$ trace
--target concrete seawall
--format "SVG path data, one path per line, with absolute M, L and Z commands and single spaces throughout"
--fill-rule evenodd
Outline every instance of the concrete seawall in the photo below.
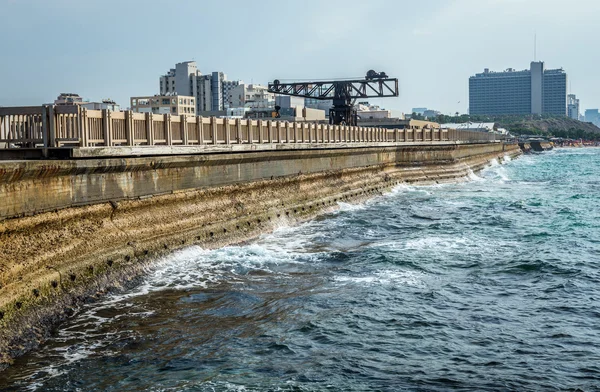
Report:
M 482 168 L 492 159 L 518 155 L 522 152 L 516 144 L 484 143 L 476 144 L 401 146 L 235 153 L 181 156 L 53 161 L 17 161 L 0 163 L 0 336 L 0 365 L 33 347 L 47 336 L 49 326 L 67 317 L 82 300 L 102 293 L 111 287 L 122 285 L 138 276 L 154 257 L 193 244 L 214 248 L 251 239 L 283 222 L 290 223 L 306 220 L 335 208 L 338 201 L 359 201 L 381 193 L 400 183 L 430 183 L 454 181 Z

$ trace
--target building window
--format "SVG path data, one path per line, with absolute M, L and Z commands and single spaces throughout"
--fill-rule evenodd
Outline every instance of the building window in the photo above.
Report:
M 177 108 L 175 106 L 171 108 L 171 112 L 174 114 L 178 113 L 177 112 Z

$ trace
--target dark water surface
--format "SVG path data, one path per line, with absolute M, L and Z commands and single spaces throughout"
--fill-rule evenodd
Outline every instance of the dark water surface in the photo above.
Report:
M 359 206 L 342 205 L 340 211 L 296 228 L 283 227 L 249 245 L 208 251 L 192 246 L 161 261 L 142 286 L 88 306 L 60 328 L 55 337 L 38 351 L 24 357 L 0 375 L 0 389 L 52 391 L 401 391 L 600 390 L 600 149 L 563 149 L 491 166 L 466 183 L 424 187 L 400 186 L 389 194 Z

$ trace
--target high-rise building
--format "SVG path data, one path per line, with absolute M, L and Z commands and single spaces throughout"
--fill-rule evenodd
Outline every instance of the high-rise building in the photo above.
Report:
M 586 109 L 585 114 L 585 122 L 589 122 L 592 123 L 597 126 L 600 127 L 600 114 L 598 109 Z
M 567 115 L 567 75 L 563 69 L 544 69 L 544 62 L 531 62 L 530 69 L 519 71 L 510 68 L 502 72 L 493 72 L 486 68 L 483 73 L 479 73 L 469 78 L 469 113 L 485 115 L 526 114 L 544 114 Z
M 579 99 L 577 99 L 575 94 L 569 94 L 567 97 L 567 113 L 568 117 L 573 118 L 571 119 L 579 120 L 580 116 L 580 108 Z
M 204 76 L 197 68 L 196 61 L 188 61 L 179 63 L 165 75 L 160 77 L 160 95 L 176 94 L 183 96 L 191 96 L 196 98 L 196 112 L 217 111 L 222 111 L 230 105 L 228 103 L 231 90 L 237 86 L 240 82 L 236 81 L 229 81 L 223 72 L 213 72 Z

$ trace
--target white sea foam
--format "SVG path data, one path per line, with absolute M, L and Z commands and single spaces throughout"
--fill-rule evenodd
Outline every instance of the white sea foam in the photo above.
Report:
M 347 203 L 343 202 L 338 202 L 339 210 L 339 211 L 346 212 L 353 211 L 362 210 L 366 208 L 366 206 L 364 203 L 354 204 Z
M 467 177 L 470 181 L 475 182 L 479 182 L 484 181 L 484 178 L 481 177 L 477 175 L 469 168 L 467 171 L 468 174 Z
M 425 275 L 421 273 L 410 271 L 382 270 L 374 273 L 375 274 L 364 276 L 336 276 L 333 280 L 342 285 L 350 284 L 373 285 L 404 285 L 418 287 L 426 287 L 426 283 L 424 281 Z

